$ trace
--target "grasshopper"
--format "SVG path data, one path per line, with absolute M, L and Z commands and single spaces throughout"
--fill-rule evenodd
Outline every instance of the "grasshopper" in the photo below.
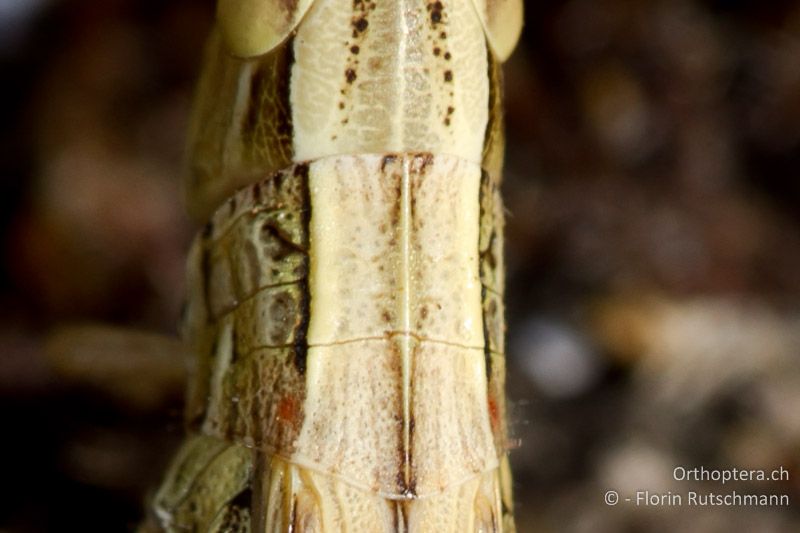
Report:
M 194 355 L 186 411 L 189 433 L 154 498 L 144 531 L 464 533 L 514 531 L 505 411 L 501 172 L 503 148 L 500 63 L 512 52 L 522 26 L 522 0 L 218 0 L 217 23 L 208 44 L 189 136 L 189 163 L 184 185 L 189 214 L 206 224 L 194 242 L 188 264 L 189 294 L 183 333 Z

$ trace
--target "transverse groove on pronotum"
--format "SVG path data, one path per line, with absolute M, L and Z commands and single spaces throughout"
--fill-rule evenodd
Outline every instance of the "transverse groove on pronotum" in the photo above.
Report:
M 183 332 L 194 353 L 186 417 L 190 432 L 153 500 L 145 531 L 202 531 L 410 533 L 510 532 L 514 530 L 505 414 L 502 226 L 503 212 L 499 192 L 503 150 L 500 64 L 514 48 L 522 23 L 522 0 L 220 0 L 195 103 L 185 190 L 189 211 L 205 226 L 196 239 L 189 260 L 189 299 Z

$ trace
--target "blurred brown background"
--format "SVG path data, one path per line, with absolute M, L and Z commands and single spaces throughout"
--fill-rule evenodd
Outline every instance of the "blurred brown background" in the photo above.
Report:
M 594 0 L 530 1 L 521 45 L 506 68 L 508 150 L 507 155 L 509 372 L 518 519 L 520 532 L 800 532 L 800 258 L 800 3 L 784 1 Z M 0 531 L 131 530 L 181 435 L 181 367 L 174 353 L 141 354 L 156 340 L 141 334 L 135 341 L 109 335 L 82 354 L 45 349 L 46 335 L 62 324 L 104 323 L 169 334 L 175 333 L 183 292 L 183 261 L 193 230 L 181 212 L 177 183 L 191 90 L 212 16 L 211 0 L 1 0 L 0 5 L 0 103 L 0 221 L 4 259 L 0 268 Z M 610 507 L 602 503 L 605 490 L 685 493 L 689 490 L 789 495 L 791 506 L 770 508 Z M 672 480 L 674 467 L 787 468 L 789 481 L 691 484 Z

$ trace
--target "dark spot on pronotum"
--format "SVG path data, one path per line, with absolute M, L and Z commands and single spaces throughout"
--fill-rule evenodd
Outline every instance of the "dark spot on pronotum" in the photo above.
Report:
M 351 84 L 356 80 L 357 76 L 357 75 L 354 69 L 350 68 L 349 68 L 345 71 L 345 75 L 347 82 L 347 83 Z
M 438 47 L 434 47 L 433 52 L 433 53 L 435 56 L 439 56 L 441 52 L 441 49 Z
M 435 25 L 441 22 L 443 16 L 442 12 L 444 7 L 440 1 L 436 1 L 427 5 L 427 8 L 430 13 L 431 22 Z
M 345 107 L 345 103 L 340 101 L 338 105 L 339 110 L 340 109 L 344 109 Z
M 442 39 L 446 39 L 447 37 L 447 33 L 445 31 L 441 31 L 443 32 L 440 32 L 439 37 Z
M 453 114 L 455 110 L 453 106 L 448 106 L 447 111 L 446 117 L 444 119 L 444 123 L 447 127 L 448 126 L 452 123 L 451 122 L 450 116 Z
M 451 55 L 450 52 L 446 52 L 444 55 L 444 59 L 449 61 L 451 59 Z
M 444 72 L 444 81 L 447 82 L 452 82 L 453 78 L 453 76 L 452 71 L 448 70 Z
M 363 33 L 368 27 L 368 22 L 365 17 L 361 17 L 353 21 L 353 25 L 355 32 L 359 33 Z
M 350 49 L 351 53 L 355 55 L 359 54 L 360 50 L 359 46 L 358 45 L 354 45 L 350 47 Z

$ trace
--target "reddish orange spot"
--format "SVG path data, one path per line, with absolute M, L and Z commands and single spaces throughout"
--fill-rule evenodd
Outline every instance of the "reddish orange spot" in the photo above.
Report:
M 276 417 L 281 422 L 293 425 L 296 423 L 298 415 L 298 406 L 297 401 L 294 396 L 288 395 L 290 396 L 285 396 L 278 402 Z
M 500 424 L 500 415 L 499 408 L 496 401 L 491 395 L 488 399 L 488 408 L 490 417 L 490 421 L 493 431 L 498 431 Z

